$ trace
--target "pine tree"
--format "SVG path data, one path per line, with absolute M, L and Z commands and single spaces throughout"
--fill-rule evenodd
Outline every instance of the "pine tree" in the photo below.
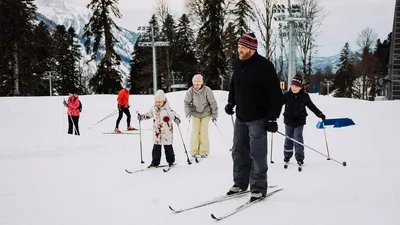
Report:
M 337 97 L 345 97 L 352 98 L 354 94 L 353 88 L 353 84 L 355 79 L 355 69 L 353 64 L 352 55 L 349 44 L 347 42 L 341 51 L 339 68 L 334 79 L 334 88 L 336 88 L 336 92 L 334 96 Z
M 242 36 L 250 31 L 249 25 L 248 22 L 249 20 L 254 21 L 252 9 L 248 2 L 248 0 L 239 0 L 235 5 L 235 7 L 232 13 L 235 17 L 235 22 L 236 20 L 235 26 L 237 30 L 235 32 L 238 38 L 242 37 Z
M 53 48 L 54 65 L 52 65 L 52 71 L 54 71 L 52 79 L 52 87 L 54 91 L 55 89 L 57 94 L 67 94 L 71 87 L 68 83 L 68 75 L 69 73 L 68 68 L 69 60 L 68 62 L 69 48 L 69 44 L 67 40 L 67 31 L 64 25 L 57 25 L 53 35 L 54 44 L 52 50 Z
M 376 64 L 376 69 L 377 79 L 382 78 L 384 78 L 387 74 L 388 76 L 388 70 L 389 58 L 390 50 L 391 34 L 390 32 L 387 39 L 382 42 L 379 38 L 377 41 L 376 50 L 374 53 L 374 58 L 376 58 L 377 66 Z M 379 93 L 379 90 L 376 90 L 378 94 L 382 95 L 382 93 Z M 382 90 L 382 86 L 378 89 Z
M 200 49 L 202 49 L 202 52 L 200 60 L 201 71 L 204 76 L 208 86 L 212 89 L 221 89 L 220 82 L 221 84 L 221 78 L 226 76 L 226 64 L 225 56 L 223 50 L 222 38 L 223 30 L 224 15 L 223 8 L 224 0 L 205 0 L 204 4 L 204 8 L 205 22 L 200 29 L 199 34 Z
M 96 73 L 90 81 L 89 86 L 93 88 L 98 93 L 116 93 L 121 87 L 121 75 L 119 71 L 115 69 L 115 66 L 120 64 L 121 59 L 114 49 L 114 45 L 119 41 L 113 36 L 114 29 L 121 31 L 112 19 L 110 14 L 110 10 L 116 18 L 121 18 L 121 15 L 118 8 L 117 9 L 118 0 L 93 0 L 86 6 L 94 12 L 89 22 L 85 25 L 83 38 L 87 39 L 85 42 L 86 51 L 89 53 L 93 52 L 92 56 L 92 60 L 96 60 L 100 56 L 100 51 L 103 47 L 105 50 L 105 55 L 100 61 Z M 104 37 L 104 47 L 102 46 Z M 92 39 L 94 39 L 93 46 L 92 43 Z
M 129 76 L 130 83 L 132 84 L 131 92 L 134 94 L 149 94 L 151 93 L 153 77 L 152 74 L 152 52 L 150 48 L 139 47 L 138 42 L 139 44 L 140 39 L 138 38 L 135 43 L 134 48 L 132 55 L 132 59 L 130 62 L 130 68 L 131 68 Z
M 172 79 L 171 75 L 171 71 L 173 68 L 173 61 L 174 63 L 176 57 L 175 54 L 176 53 L 175 49 L 176 27 L 175 22 L 171 14 L 168 13 L 163 23 L 162 32 L 163 39 L 164 39 L 170 43 L 170 46 L 166 47 L 160 48 L 161 56 L 165 59 L 161 61 L 160 72 L 157 74 L 164 74 L 163 78 L 163 82 L 160 85 L 163 89 L 168 91 L 166 92 L 171 92 L 171 83 Z
M 82 57 L 81 53 L 80 52 L 80 45 L 78 44 L 76 39 L 77 35 L 74 28 L 70 27 L 67 32 L 66 39 L 68 45 L 67 62 L 67 70 L 68 82 L 67 87 L 70 88 L 77 88 L 79 92 L 84 93 L 84 89 L 82 85 L 81 84 L 81 76 L 79 68 L 79 62 Z
M 234 61 L 237 57 L 237 46 L 238 36 L 236 35 L 234 23 L 230 22 L 226 28 L 223 37 L 224 49 L 224 53 L 226 57 L 227 73 L 225 78 L 224 76 L 224 81 L 226 81 L 224 84 L 224 90 L 228 90 L 229 85 L 233 71 L 233 63 Z
M 34 26 L 36 7 L 32 0 L 2 0 L 0 3 L 0 33 L 1 39 L 0 48 L 3 56 L 1 63 L 2 64 L 1 68 L 2 72 L 6 72 L 6 75 L 2 74 L 1 83 L 3 94 L 9 95 L 11 90 L 13 95 L 27 94 L 27 91 L 21 90 L 20 86 L 22 83 L 24 87 L 29 87 L 28 81 L 32 73 L 31 69 L 27 67 L 25 68 L 19 68 L 30 58 L 24 53 L 31 48 L 29 39 L 32 35 Z
M 33 51 L 32 64 L 33 65 L 32 70 L 33 74 L 35 80 L 31 86 L 34 91 L 33 95 L 48 95 L 49 91 L 49 86 L 48 77 L 46 72 L 51 70 L 52 58 L 52 52 L 53 40 L 49 28 L 42 20 L 34 30 L 32 38 L 33 48 L 32 46 Z
M 197 70 L 197 64 L 198 64 L 195 51 L 194 40 L 195 40 L 193 31 L 191 28 L 190 21 L 187 15 L 183 14 L 178 21 L 176 39 L 175 48 L 176 46 L 176 60 L 174 63 L 174 71 L 179 71 L 183 77 L 184 81 L 191 87 L 191 79 L 194 74 Z

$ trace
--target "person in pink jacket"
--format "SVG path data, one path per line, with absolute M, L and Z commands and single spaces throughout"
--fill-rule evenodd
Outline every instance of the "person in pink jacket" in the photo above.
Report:
M 79 111 L 80 101 L 78 95 L 76 91 L 72 89 L 72 90 L 69 91 L 69 97 L 66 103 L 65 99 L 64 102 L 64 106 L 68 108 L 67 112 L 68 118 L 68 134 L 72 134 L 74 129 L 75 136 L 76 135 L 80 135 L 79 129 L 79 125 L 80 109 Z

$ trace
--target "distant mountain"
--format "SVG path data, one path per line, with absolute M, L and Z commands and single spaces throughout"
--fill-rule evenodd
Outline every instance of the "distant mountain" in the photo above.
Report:
M 84 46 L 84 42 L 82 38 L 84 31 L 83 29 L 85 25 L 89 20 L 91 16 L 91 11 L 84 7 L 79 7 L 71 5 L 64 0 L 35 0 L 34 3 L 38 6 L 37 15 L 37 19 L 44 22 L 50 27 L 54 27 L 57 25 L 63 25 L 67 28 L 72 27 L 76 30 L 81 46 L 82 59 L 81 61 L 83 76 L 87 78 L 87 82 L 92 77 L 96 70 L 97 62 L 85 63 L 90 59 L 90 55 L 87 55 Z M 120 66 L 118 68 L 124 77 L 129 74 L 130 69 L 129 62 L 131 59 L 131 54 L 133 50 L 133 47 L 137 37 L 136 33 L 121 27 L 120 26 L 121 32 L 113 32 L 118 42 L 115 47 L 116 52 L 120 55 L 122 61 Z
M 340 55 L 338 53 L 337 55 L 326 57 L 315 57 L 311 60 L 313 60 L 314 68 L 314 73 L 316 69 L 319 69 L 324 70 L 327 66 L 331 66 L 332 67 L 332 71 L 335 72 L 337 71 L 339 62 Z

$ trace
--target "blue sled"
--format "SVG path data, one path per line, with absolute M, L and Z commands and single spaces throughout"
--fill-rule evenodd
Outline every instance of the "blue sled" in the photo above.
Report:
M 316 126 L 319 129 L 323 129 L 325 124 L 326 127 L 327 126 L 331 126 L 332 124 L 334 128 L 337 128 L 350 126 L 355 125 L 355 124 L 352 119 L 348 118 L 336 118 L 332 119 L 327 119 L 322 122 L 323 121 L 319 121 Z

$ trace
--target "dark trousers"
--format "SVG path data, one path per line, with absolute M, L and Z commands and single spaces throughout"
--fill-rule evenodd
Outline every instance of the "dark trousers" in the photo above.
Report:
M 123 116 L 123 113 L 125 113 L 127 117 L 127 127 L 129 127 L 130 126 L 131 116 L 130 112 L 128 108 L 121 108 L 123 109 L 119 109 L 119 115 L 116 122 L 116 128 L 119 128 L 119 124 Z
M 79 116 L 72 116 L 68 115 L 68 134 L 72 134 L 74 129 L 75 136 L 76 135 L 80 135 L 79 130 Z
M 297 143 L 287 138 L 285 138 L 284 149 L 284 156 L 287 161 L 293 156 L 293 146 L 295 149 L 295 157 L 297 161 L 303 161 L 305 157 L 304 152 L 304 146 Z M 286 135 L 301 143 L 303 143 L 304 142 L 303 137 L 303 130 L 304 126 L 293 127 L 286 125 L 285 126 L 285 131 Z
M 235 123 L 232 154 L 233 164 L 233 175 L 234 185 L 239 187 L 242 189 L 247 190 L 250 182 L 250 188 L 252 192 L 260 192 L 266 195 L 267 189 L 267 172 L 268 168 L 267 161 L 267 134 L 265 120 L 262 119 L 249 122 L 245 122 L 237 118 Z
M 153 144 L 152 157 L 152 165 L 157 166 L 160 164 L 161 156 L 161 149 L 162 145 Z M 175 157 L 173 147 L 172 145 L 163 145 L 164 147 L 165 152 L 166 160 L 168 163 L 169 164 L 173 164 L 175 161 Z

